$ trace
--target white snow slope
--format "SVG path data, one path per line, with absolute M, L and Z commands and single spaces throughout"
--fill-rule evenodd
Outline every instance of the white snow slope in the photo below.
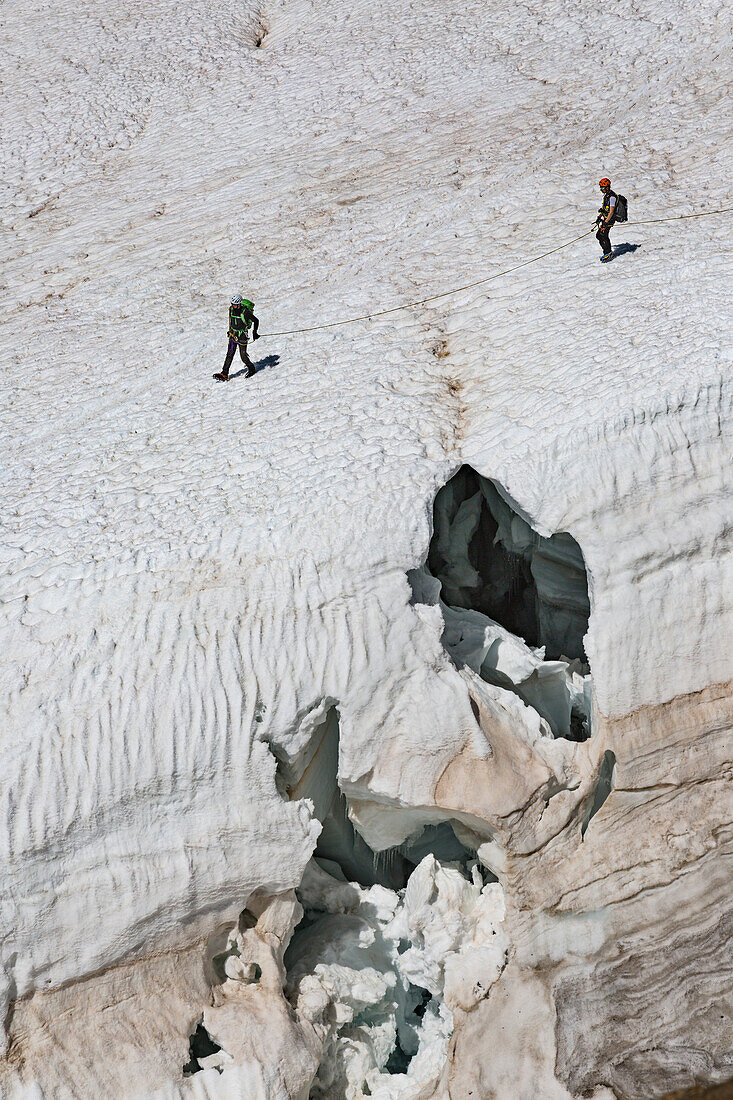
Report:
M 212 999 L 202 944 L 255 898 L 293 897 L 321 830 L 311 801 L 284 798 L 275 762 L 298 760 L 331 705 L 340 715 L 339 782 L 371 847 L 397 845 L 427 821 L 460 820 L 505 888 L 511 958 L 488 998 L 457 1002 L 450 1059 L 421 1095 L 498 1097 L 659 1096 L 675 1087 L 733 1077 L 724 910 L 730 876 L 731 531 L 730 215 L 614 229 L 613 242 L 638 245 L 602 268 L 593 237 L 486 285 L 372 321 L 256 342 L 257 377 L 214 384 L 225 350 L 227 297 L 239 288 L 255 301 L 263 333 L 301 328 L 415 301 L 516 265 L 584 232 L 595 218 L 601 174 L 629 197 L 631 222 L 730 206 L 725 104 L 731 10 L 716 2 L 501 0 L 492 4 L 288 0 L 90 3 L 5 1 L 0 31 L 3 108 L 0 495 L 1 954 L 8 1054 L 0 1074 L 5 1095 L 81 1095 L 307 1096 L 324 1036 L 287 1072 L 257 1062 L 257 1038 L 281 1009 L 279 955 L 268 1010 L 240 1008 L 252 1045 L 231 1068 L 181 1078 L 191 1031 Z M 500 484 L 540 534 L 569 530 L 586 556 L 592 611 L 587 639 L 596 711 L 591 740 L 530 742 L 497 698 L 446 658 L 438 609 L 412 606 L 406 573 L 426 561 L 435 493 L 464 462 Z M 583 838 L 580 825 L 609 745 L 616 755 L 615 788 Z

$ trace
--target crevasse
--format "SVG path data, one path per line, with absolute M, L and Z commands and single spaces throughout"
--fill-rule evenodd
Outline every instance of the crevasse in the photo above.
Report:
M 425 568 L 410 574 L 414 603 L 439 604 L 444 623 L 443 644 L 458 668 L 467 666 L 489 683 L 513 691 L 548 723 L 554 736 L 580 741 L 591 735 L 592 681 L 584 647 L 590 611 L 587 575 L 581 549 L 569 533 L 541 537 L 511 505 L 499 485 L 464 465 L 436 496 L 434 507 L 434 531 Z

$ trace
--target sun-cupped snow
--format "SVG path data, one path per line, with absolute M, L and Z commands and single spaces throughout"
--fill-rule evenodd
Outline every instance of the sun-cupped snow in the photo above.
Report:
M 649 1098 L 730 1077 L 728 923 L 730 821 L 731 540 L 730 215 L 658 222 L 727 206 L 725 50 L 731 14 L 710 0 L 685 5 L 503 0 L 495 7 L 445 3 L 277 0 L 225 9 L 212 1 L 33 6 L 12 0 L 0 27 L 3 116 L 0 500 L 1 1001 L 4 1008 L 2 1095 L 306 1098 L 313 1087 L 324 1095 L 433 1096 Z M 258 371 L 215 384 L 226 349 L 227 300 L 238 290 L 254 301 L 264 338 L 248 348 Z M 604 174 L 629 198 L 630 222 L 611 231 L 618 255 L 604 267 L 592 233 L 535 263 L 498 276 L 591 230 Z M 458 523 L 444 506 L 467 467 L 477 480 Z M 317 326 L 429 299 L 373 320 L 323 329 Z M 334 882 L 316 902 L 313 859 Z

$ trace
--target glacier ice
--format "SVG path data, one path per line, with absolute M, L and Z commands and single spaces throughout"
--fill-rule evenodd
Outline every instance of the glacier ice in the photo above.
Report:
M 297 889 L 297 902 L 272 900 L 261 914 L 244 909 L 234 927 L 210 941 L 208 951 L 217 984 L 215 1000 L 232 1006 L 232 991 L 272 978 L 273 990 L 281 984 L 301 1026 L 312 1029 L 309 1049 L 319 1051 L 317 1072 L 309 1090 L 312 1097 L 382 1096 L 386 1100 L 417 1098 L 439 1081 L 453 1027 L 453 1008 L 467 1011 L 487 994 L 504 966 L 508 945 L 501 927 L 505 915 L 502 888 L 479 862 L 471 848 L 464 845 L 449 822 L 418 824 L 400 848 L 376 853 L 365 843 L 349 818 L 348 803 L 338 786 L 339 708 L 324 702 L 307 715 L 289 753 L 279 749 L 278 784 L 283 798 L 305 800 L 322 825 L 315 852 Z M 196 1069 L 224 1069 L 234 1061 L 217 1017 L 208 1011 L 199 1026 L 208 1042 L 218 1047 L 197 1058 Z M 258 948 L 271 907 L 291 916 L 272 970 L 272 956 Z
M 11 1100 L 143 1095 L 169 1100 L 306 1100 L 316 1073 L 379 1092 L 520 1100 L 647 1100 L 730 1078 L 731 628 L 733 621 L 729 215 L 658 221 L 724 207 L 729 103 L 719 64 L 730 12 L 713 0 L 674 6 L 507 0 L 496 19 L 481 5 L 385 0 L 378 14 L 363 0 L 277 0 L 228 8 L 204 0 L 34 5 L 20 0 L 3 8 L 2 399 L 0 403 L 0 992 L 3 1011 L 0 1093 Z M 328 960 L 306 1020 L 286 997 L 291 945 L 318 959 L 309 921 L 337 922 L 353 965 L 357 927 L 370 960 L 361 1017 Z M 639 248 L 600 270 L 591 237 L 534 260 L 585 229 L 601 171 L 619 175 L 639 223 L 623 230 Z M 267 336 L 256 378 L 214 389 L 229 293 L 246 285 Z M 329 878 L 307 915 L 298 892 L 313 858 Z M 480 914 L 500 890 L 506 915 L 486 941 Z M 317 324 L 420 301 L 372 321 L 317 330 Z M 461 912 L 455 919 L 421 904 L 432 885 Z M 215 1048 L 189 1077 L 192 1035 Z M 486 996 L 470 983 L 485 968 Z
M 323 1055 L 311 1093 L 312 1097 L 342 1097 L 352 1100 L 365 1094 L 393 1100 L 417 1097 L 440 1076 L 453 1024 L 452 1009 L 459 1006 L 466 1011 L 486 995 L 504 966 L 507 946 L 501 927 L 504 916 L 503 891 L 496 882 L 485 885 L 476 861 L 469 879 L 458 865 L 443 864 L 427 854 L 411 875 L 404 890 L 396 892 L 377 885 L 365 888 L 328 873 L 329 864 L 315 859 L 307 868 L 298 894 L 306 915 L 295 932 L 286 956 L 288 993 L 297 1013 L 311 1022 L 323 1039 Z

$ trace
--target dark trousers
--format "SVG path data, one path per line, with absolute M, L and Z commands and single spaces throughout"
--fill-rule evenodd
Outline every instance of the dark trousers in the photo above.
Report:
M 230 337 L 227 351 L 223 367 L 221 372 L 225 377 L 229 375 L 229 370 L 236 352 L 239 347 L 240 357 L 250 371 L 253 367 L 247 353 L 247 346 L 246 342 L 238 344 L 236 340 Z
M 596 234 L 596 239 L 598 240 L 605 256 L 611 252 L 612 252 L 612 247 L 610 242 L 609 233 L 614 223 L 613 222 L 607 227 L 600 225 Z

